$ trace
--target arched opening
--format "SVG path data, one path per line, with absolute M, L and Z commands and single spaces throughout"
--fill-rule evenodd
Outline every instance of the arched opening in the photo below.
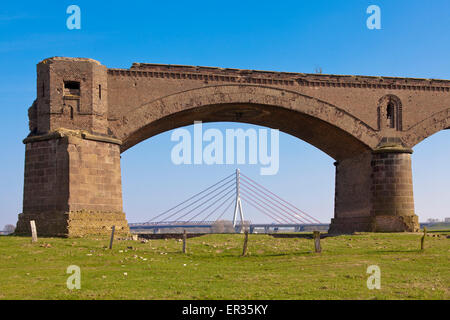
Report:
M 370 191 L 370 154 L 379 141 L 378 133 L 372 128 L 340 108 L 322 101 L 290 91 L 258 86 L 234 85 L 226 85 L 185 91 L 150 102 L 134 109 L 121 116 L 121 121 L 111 125 L 112 134 L 122 140 L 121 153 L 149 138 L 162 134 L 176 128 L 190 125 L 197 121 L 205 123 L 226 122 L 239 122 L 240 124 L 257 125 L 275 129 L 297 138 L 319 149 L 329 156 L 328 161 L 336 160 L 334 169 L 330 164 L 326 170 L 332 170 L 339 183 L 334 183 L 332 176 L 328 178 L 329 193 L 335 185 L 336 191 L 334 196 L 327 196 L 331 203 L 336 202 L 334 217 L 348 225 L 346 218 L 359 217 L 358 223 L 361 229 L 369 228 L 370 203 L 368 195 Z M 286 176 L 284 183 L 295 183 L 303 178 L 299 176 L 295 179 L 291 169 L 291 174 Z M 329 221 L 333 210 L 326 209 L 320 218 Z M 127 192 L 124 188 L 125 202 L 125 209 L 127 209 Z M 289 191 L 296 193 L 296 189 L 293 185 Z M 186 178 L 182 181 L 193 181 L 195 178 Z M 127 179 L 124 169 L 124 185 Z M 302 165 L 298 165 L 298 171 Z M 230 170 L 235 170 L 235 166 Z
M 449 192 L 450 171 L 448 163 L 450 156 L 450 130 L 442 130 L 425 139 L 414 147 L 414 152 L 412 156 L 414 191 L 416 212 L 421 222 L 426 222 L 430 219 L 438 219 L 442 221 L 446 218 L 450 217 L 450 190 Z
M 402 139 L 405 144 L 412 147 L 416 145 L 425 139 L 441 131 L 446 129 L 450 129 L 450 108 L 447 108 L 430 116 L 422 121 L 411 127 L 406 131 Z
M 294 136 L 315 146 L 335 159 L 344 159 L 361 153 L 370 150 L 366 144 L 345 131 L 327 122 L 302 113 L 274 106 L 270 106 L 249 104 L 244 105 L 228 104 L 222 105 L 209 105 L 176 113 L 144 125 L 124 139 L 122 149 L 124 151 L 142 141 L 155 135 L 172 129 L 176 127 L 189 125 L 199 120 L 205 123 L 211 122 L 226 121 L 231 122 L 236 121 L 244 123 L 259 125 L 279 130 Z
M 136 145 L 122 154 L 122 179 L 124 210 L 129 222 L 146 222 L 151 218 L 184 200 L 218 180 L 234 172 L 237 167 L 247 175 L 322 222 L 329 223 L 334 213 L 334 200 L 335 174 L 334 159 L 319 150 L 315 147 L 291 135 L 281 132 L 279 140 L 279 169 L 276 175 L 260 175 L 261 163 L 249 164 L 248 154 L 249 148 L 247 139 L 246 152 L 246 164 L 242 165 L 236 163 L 236 157 L 233 164 L 213 165 L 187 165 L 183 164 L 177 165 L 171 161 L 171 150 L 178 142 L 171 141 L 172 129 L 154 136 Z M 259 126 L 238 122 L 212 122 L 203 124 L 203 130 L 216 129 L 222 132 L 225 138 L 225 129 L 233 130 L 242 129 L 269 130 L 268 127 Z M 243 200 L 245 218 L 253 222 L 270 223 L 275 222 L 263 215 L 251 205 Z M 185 128 L 194 136 L 193 124 L 182 128 Z M 229 208 L 229 214 L 225 218 L 231 221 L 233 208 Z M 203 148 L 209 143 L 204 141 Z
M 112 122 L 110 129 L 112 134 L 123 141 L 122 152 L 144 140 L 155 135 L 177 127 L 189 125 L 197 121 L 209 122 L 232 121 L 242 122 L 274 128 L 294 136 L 315 146 L 337 160 L 352 157 L 375 148 L 380 140 L 378 132 L 357 118 L 340 108 L 329 103 L 294 92 L 268 87 L 244 85 L 223 85 L 185 91 L 149 102 L 116 116 L 120 121 Z

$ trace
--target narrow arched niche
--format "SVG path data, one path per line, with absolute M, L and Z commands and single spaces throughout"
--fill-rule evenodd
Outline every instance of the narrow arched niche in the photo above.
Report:
M 378 107 L 378 130 L 390 129 L 394 129 L 397 131 L 402 131 L 402 105 L 401 101 L 397 96 L 389 94 L 384 96 L 379 100 Z

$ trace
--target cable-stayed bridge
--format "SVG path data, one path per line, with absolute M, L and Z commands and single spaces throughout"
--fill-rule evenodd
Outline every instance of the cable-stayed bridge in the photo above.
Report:
M 178 228 L 182 229 L 197 228 L 211 228 L 219 221 L 231 217 L 234 230 L 238 232 L 248 229 L 251 233 L 258 228 L 263 228 L 265 232 L 282 228 L 292 228 L 296 231 L 302 231 L 306 228 L 327 228 L 328 224 L 322 223 L 312 216 L 290 203 L 244 174 L 238 168 L 235 173 L 230 175 L 165 211 L 155 216 L 146 223 L 129 223 L 131 230 L 153 230 L 156 234 L 159 230 Z M 272 220 L 271 224 L 255 223 L 245 220 L 243 203 L 252 207 L 259 213 Z

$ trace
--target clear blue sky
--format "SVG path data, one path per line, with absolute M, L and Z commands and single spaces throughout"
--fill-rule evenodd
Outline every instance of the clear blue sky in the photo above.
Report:
M 385 1 L 378 0 L 364 1 L 169 1 L 56 1 L 52 2 L 6 1 L 0 5 L 0 95 L 2 139 L 0 175 L 0 229 L 7 223 L 15 224 L 22 206 L 24 147 L 21 141 L 27 134 L 27 109 L 35 99 L 35 65 L 42 59 L 53 56 L 87 57 L 96 59 L 108 67 L 127 68 L 134 62 L 164 63 L 312 73 L 320 66 L 324 73 L 397 76 L 450 79 L 450 0 L 419 1 L 407 0 Z M 170 139 L 170 131 L 139 144 L 122 155 L 124 206 L 129 222 L 143 221 L 232 172 L 236 166 L 174 166 L 170 160 L 170 151 L 174 144 Z M 323 221 L 329 221 L 333 214 L 334 184 L 334 161 L 316 148 L 283 133 L 280 137 L 280 169 L 278 175 L 262 177 L 258 175 L 259 166 L 240 166 L 243 171 L 306 211 Z M 450 131 L 438 133 L 415 147 L 413 157 L 413 172 L 416 209 L 421 221 L 431 217 L 450 217 Z M 367 30 L 366 25 L 366 9 L 371 3 L 381 7 L 382 30 Z M 66 7 L 76 3 L 81 9 L 81 30 L 67 30 L 66 25 Z M 242 124 L 211 124 L 206 127 L 231 128 L 249 128 Z M 248 215 L 253 220 L 262 220 L 248 208 Z

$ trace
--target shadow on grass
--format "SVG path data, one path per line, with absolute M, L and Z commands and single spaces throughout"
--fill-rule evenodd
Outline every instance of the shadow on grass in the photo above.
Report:
M 366 252 L 369 254 L 376 254 L 393 253 L 420 253 L 425 252 L 418 249 L 402 249 L 404 250 L 399 249 L 397 250 L 371 250 Z
M 309 255 L 314 256 L 316 255 L 311 251 L 302 251 L 304 252 L 298 251 L 300 252 L 281 252 L 277 253 L 259 254 L 253 254 L 250 256 L 259 257 L 268 257 L 287 256 L 305 256 Z

